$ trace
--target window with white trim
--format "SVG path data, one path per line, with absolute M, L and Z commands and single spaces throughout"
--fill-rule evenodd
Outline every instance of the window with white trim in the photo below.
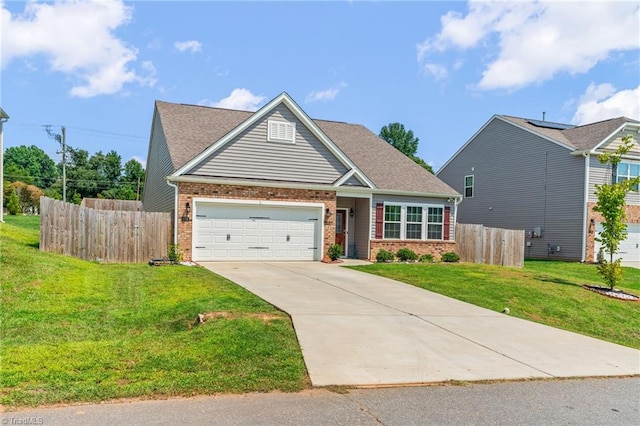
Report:
M 405 238 L 408 239 L 422 239 L 423 210 L 421 206 L 406 206 L 406 224 L 405 231 L 406 229 Z
M 464 177 L 464 197 L 467 198 L 471 198 L 473 197 L 474 187 L 474 175 L 468 175 Z
M 444 211 L 443 207 L 428 207 L 427 212 L 427 239 L 443 239 L 444 216 L 443 211 Z
M 640 162 L 626 161 L 621 161 L 617 166 L 615 170 L 614 177 L 614 183 L 619 183 L 640 176 Z M 631 189 L 637 192 L 639 191 L 639 185 L 634 185 Z
M 276 142 L 295 143 L 295 123 L 280 121 L 272 120 L 268 120 L 268 131 L 267 140 L 271 142 Z
M 385 205 L 384 216 L 384 238 L 389 239 L 400 239 L 401 237 L 402 207 L 399 205 Z
M 444 206 L 440 205 L 412 204 L 384 204 L 384 213 L 383 238 L 387 239 L 418 240 L 442 240 L 444 228 Z

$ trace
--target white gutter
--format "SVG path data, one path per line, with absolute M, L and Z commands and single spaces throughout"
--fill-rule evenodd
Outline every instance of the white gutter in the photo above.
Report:
M 455 230 L 457 223 L 457 216 L 459 203 L 460 205 L 464 199 L 463 197 L 456 197 L 454 201 L 455 210 L 454 213 L 454 242 L 456 238 L 456 230 Z
M 171 183 L 169 179 L 167 179 L 167 184 L 175 189 L 174 208 L 174 240 L 173 244 L 176 245 L 178 244 L 178 228 L 177 230 L 178 224 L 178 186 L 172 183 Z
M 588 227 L 588 207 L 589 185 L 590 156 L 588 152 L 584 152 L 583 155 L 585 159 L 585 167 L 584 190 L 583 215 L 582 247 L 582 257 L 581 262 L 586 262 L 587 241 Z
M 175 182 L 206 183 L 215 184 L 264 187 L 285 188 L 334 191 L 345 193 L 351 192 L 355 193 L 372 194 L 378 194 L 401 195 L 440 198 L 456 198 L 461 197 L 461 194 L 455 193 L 429 193 L 412 191 L 381 189 L 376 189 L 365 187 L 355 187 L 343 186 L 337 187 L 330 185 L 326 185 L 284 182 L 262 181 L 251 181 L 235 179 L 219 179 L 196 176 L 169 176 L 166 181 Z

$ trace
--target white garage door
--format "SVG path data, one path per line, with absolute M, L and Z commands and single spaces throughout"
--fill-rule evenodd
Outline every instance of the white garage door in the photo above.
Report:
M 627 223 L 627 238 L 623 241 L 620 244 L 618 252 L 614 256 L 614 260 L 619 258 L 625 261 L 631 261 L 636 262 L 640 261 L 640 224 L 632 223 Z M 595 246 L 595 250 L 596 256 L 601 246 L 600 243 L 596 241 Z M 602 229 L 602 225 L 598 222 L 596 229 L 598 236 Z M 607 260 L 609 259 L 605 256 Z
M 226 204 L 198 202 L 196 206 L 193 233 L 194 261 L 235 261 L 300 260 L 319 260 L 319 222 L 322 208 L 260 205 Z

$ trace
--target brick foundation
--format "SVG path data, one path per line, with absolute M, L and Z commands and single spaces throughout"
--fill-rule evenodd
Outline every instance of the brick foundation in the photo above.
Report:
M 592 203 L 588 203 L 588 217 L 587 222 L 588 226 L 586 254 L 586 262 L 595 262 L 597 254 L 595 252 L 595 224 L 603 221 L 603 218 L 601 214 L 592 210 L 596 203 L 590 202 Z M 625 205 L 626 219 L 626 223 L 640 223 L 640 205 Z M 591 220 L 595 223 L 591 226 Z
M 182 222 L 182 218 L 187 201 L 191 206 L 191 219 L 193 212 L 193 198 L 261 200 L 296 202 L 322 203 L 333 213 L 324 223 L 324 245 L 322 253 L 322 260 L 329 260 L 326 254 L 328 247 L 335 242 L 335 214 L 337 197 L 335 191 L 280 188 L 198 183 L 178 183 L 179 190 L 178 203 L 179 207 L 178 216 L 178 245 L 183 254 L 183 260 L 188 261 L 192 260 L 192 233 L 193 221 Z
M 395 253 L 399 248 L 408 248 L 412 250 L 420 256 L 424 254 L 432 254 L 435 259 L 440 259 L 443 253 L 448 252 L 455 251 L 456 246 L 455 241 L 431 241 L 409 240 L 372 240 L 370 246 L 370 256 L 369 260 L 374 261 L 379 250 L 384 249 Z

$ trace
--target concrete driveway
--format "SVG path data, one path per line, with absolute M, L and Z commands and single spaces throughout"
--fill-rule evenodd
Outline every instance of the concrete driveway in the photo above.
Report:
M 414 384 L 454 380 L 469 381 L 503 379 L 632 375 L 640 374 L 640 351 L 508 316 L 385 278 L 318 262 L 277 262 L 271 263 L 202 263 L 204 267 L 231 280 L 288 313 L 292 319 L 313 386 Z

